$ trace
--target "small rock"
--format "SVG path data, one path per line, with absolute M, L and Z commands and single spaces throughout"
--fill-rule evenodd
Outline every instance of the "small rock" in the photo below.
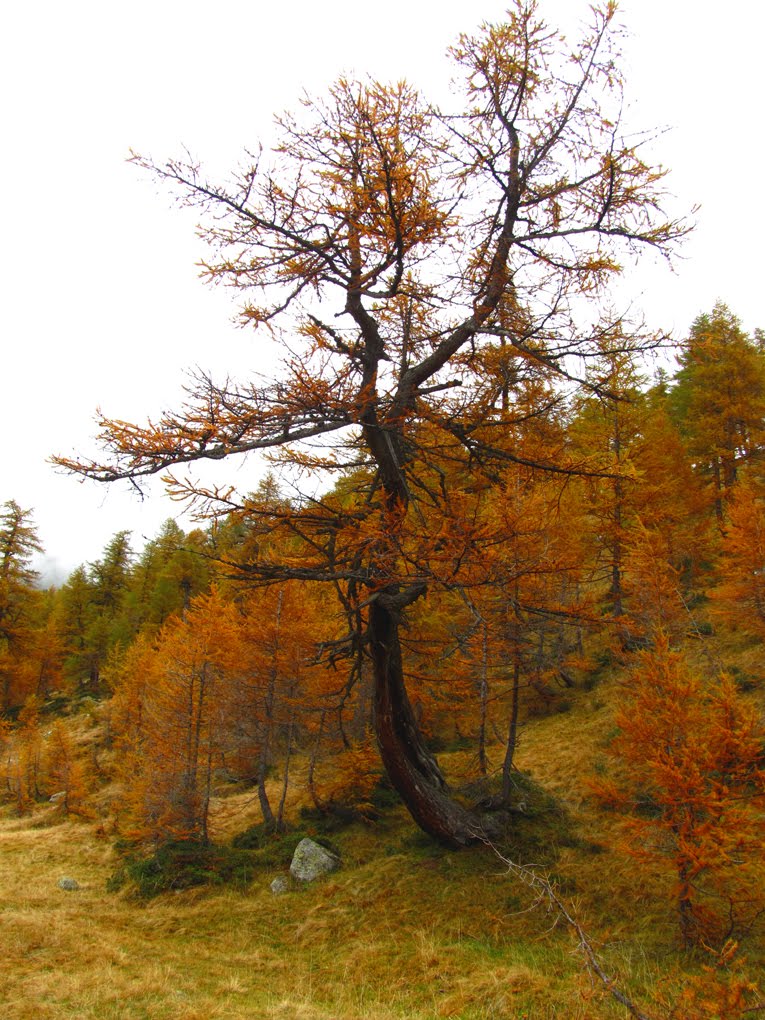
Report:
M 278 895 L 282 894 L 288 891 L 289 883 L 285 876 L 277 876 L 271 883 L 270 887 L 273 894 Z
M 66 791 L 62 791 L 54 794 L 50 796 L 49 801 L 51 803 L 58 803 L 66 798 Z
M 322 875 L 330 873 L 340 868 L 340 858 L 309 838 L 304 838 L 296 847 L 290 867 L 290 873 L 294 878 L 304 882 L 311 882 Z
M 63 877 L 58 880 L 58 885 L 62 890 L 71 891 L 79 890 L 80 886 L 79 883 L 74 879 L 70 877 Z

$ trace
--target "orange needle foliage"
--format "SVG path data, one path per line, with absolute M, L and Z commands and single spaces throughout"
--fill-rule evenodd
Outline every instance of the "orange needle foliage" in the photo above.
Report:
M 722 943 L 739 927 L 748 925 L 762 910 L 762 853 L 765 848 L 765 774 L 762 751 L 765 734 L 757 712 L 739 697 L 732 679 L 724 674 L 705 683 L 680 652 L 671 650 L 666 635 L 659 630 L 652 650 L 641 653 L 625 689 L 625 700 L 616 718 L 620 731 L 610 750 L 625 770 L 616 781 L 594 783 L 598 796 L 613 806 L 631 812 L 624 822 L 625 845 L 631 854 L 647 860 L 666 860 L 675 876 L 675 896 L 682 939 L 686 945 L 712 940 Z
M 138 641 L 129 651 L 116 685 L 112 718 L 120 751 L 119 768 L 123 788 L 122 813 L 127 833 L 138 838 L 159 841 L 171 835 L 206 839 L 214 768 L 218 765 L 226 732 L 224 721 L 227 685 L 239 661 L 242 644 L 236 607 L 216 593 L 197 599 L 185 619 L 174 618 L 164 627 L 154 646 Z
M 112 703 L 112 725 L 119 751 L 118 769 L 123 791 L 119 808 L 123 829 L 138 840 L 158 841 L 169 836 L 208 839 L 210 802 L 218 776 L 255 783 L 265 824 L 281 828 L 292 757 L 299 733 L 311 734 L 326 711 L 339 707 L 343 685 L 336 674 L 315 662 L 318 604 L 292 585 L 256 590 L 235 601 L 215 588 L 210 595 L 197 597 L 182 618 L 170 618 L 154 640 L 142 637 L 130 647 L 112 676 L 115 693 Z M 277 765 L 281 773 L 278 805 L 273 805 L 265 781 Z M 316 741 L 333 736 L 335 727 L 322 726 Z M 346 779 L 332 779 L 339 790 Z
M 77 746 L 65 724 L 60 720 L 55 720 L 46 734 L 44 764 L 46 786 L 52 795 L 59 795 L 61 808 L 67 814 L 89 817 L 93 814 L 87 804 L 87 797 L 92 788 L 93 783 L 82 753 Z
M 727 507 L 727 523 L 722 545 L 722 557 L 720 563 L 721 583 L 712 592 L 715 616 L 759 638 L 765 637 L 765 509 L 761 492 L 750 480 L 742 480 L 737 485 Z
M 765 417 L 765 356 L 760 335 L 750 339 L 744 332 L 739 321 L 724 304 L 718 302 L 710 314 L 700 315 L 694 322 L 679 360 L 681 365 L 670 399 L 691 456 L 699 472 L 708 479 L 710 492 L 719 524 L 723 524 L 725 503 L 733 490 L 740 468 L 755 457 L 764 442 L 763 421 Z

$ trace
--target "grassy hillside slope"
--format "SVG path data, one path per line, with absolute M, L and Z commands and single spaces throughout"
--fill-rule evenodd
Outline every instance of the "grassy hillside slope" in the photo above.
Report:
M 265 1018 L 312 1020 L 483 1018 L 594 1020 L 628 1015 L 587 974 L 571 933 L 531 890 L 511 876 L 490 848 L 460 853 L 447 852 L 419 834 L 401 807 L 388 808 L 377 823 L 355 823 L 330 834 L 343 856 L 343 870 L 318 883 L 274 897 L 269 888 L 273 876 L 286 871 L 276 846 L 253 858 L 253 877 L 244 890 L 200 888 L 167 893 L 146 902 L 107 891 L 107 880 L 120 863 L 110 842 L 94 824 L 56 820 L 47 806 L 20 820 L 5 809 L 0 819 L 0 906 L 3 928 L 3 965 L 0 971 L 0 1010 L 9 1020 L 59 1020 L 63 1018 L 186 1020 Z M 669 875 L 636 863 L 616 847 L 615 817 L 592 804 L 586 790 L 586 777 L 601 768 L 619 688 L 614 674 L 589 691 L 574 691 L 566 712 L 524 724 L 517 762 L 523 773 L 555 796 L 556 804 L 532 793 L 508 853 L 551 874 L 561 894 L 591 936 L 605 967 L 650 1015 L 664 1016 L 690 974 L 700 972 L 704 960 L 679 950 Z M 237 793 L 220 806 L 219 839 L 246 828 L 256 816 L 252 795 Z M 440 756 L 450 776 L 468 771 L 468 751 Z M 743 945 L 749 972 L 756 977 L 756 961 L 765 958 L 761 941 Z M 82 888 L 70 893 L 57 887 L 61 876 L 74 876 Z M 754 651 L 742 651 L 742 663 L 752 668 Z

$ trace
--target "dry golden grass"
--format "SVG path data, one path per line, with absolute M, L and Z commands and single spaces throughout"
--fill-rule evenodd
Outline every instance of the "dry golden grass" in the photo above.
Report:
M 425 849 L 380 854 L 380 833 L 360 828 L 346 847 L 347 867 L 327 882 L 274 899 L 269 889 L 270 873 L 259 878 L 248 893 L 194 891 L 165 896 L 143 906 L 105 892 L 105 882 L 114 865 L 111 849 L 87 825 L 68 823 L 42 829 L 8 818 L 0 820 L 0 851 L 6 864 L 0 882 L 4 959 L 0 977 L 0 1004 L 4 1018 L 198 1018 L 303 1017 L 307 1020 L 411 1017 L 588 1016 L 566 1004 L 578 972 L 565 936 L 555 933 L 539 941 L 543 926 L 523 935 L 527 920 L 506 910 L 506 879 L 488 855 L 477 868 L 475 858 Z M 65 874 L 81 882 L 80 891 L 64 892 L 56 883 Z M 381 838 L 401 838 L 399 822 Z
M 66 822 L 45 826 L 52 813 L 46 808 L 30 820 L 0 815 L 0 901 L 3 961 L 0 970 L 0 1017 L 12 1020 L 62 1020 L 66 1018 L 173 1020 L 385 1020 L 451 1018 L 466 1020 L 592 1020 L 623 1017 L 625 1013 L 587 980 L 569 933 L 533 904 L 531 892 L 511 879 L 490 850 L 458 854 L 442 851 L 420 838 L 401 809 L 374 826 L 356 825 L 331 837 L 343 850 L 344 868 L 326 881 L 274 898 L 268 885 L 276 872 L 263 870 L 246 892 L 197 890 L 165 895 L 144 905 L 106 892 L 106 881 L 117 862 L 108 840 L 98 838 L 93 824 Z M 661 986 L 671 1000 L 677 973 L 690 963 L 677 952 L 667 879 L 658 869 L 648 870 L 613 849 L 613 818 L 592 806 L 582 779 L 602 756 L 619 687 L 607 679 L 593 691 L 576 693 L 568 713 L 529 721 L 523 729 L 517 763 L 567 804 L 575 832 L 552 865 L 566 897 L 595 939 L 607 967 L 644 1006 Z M 257 807 L 250 794 L 229 796 L 216 814 L 217 836 L 228 836 L 257 820 Z M 442 756 L 453 776 L 468 770 L 469 754 Z M 78 879 L 80 891 L 62 892 L 57 881 L 66 874 Z M 296 785 L 290 810 L 298 806 Z

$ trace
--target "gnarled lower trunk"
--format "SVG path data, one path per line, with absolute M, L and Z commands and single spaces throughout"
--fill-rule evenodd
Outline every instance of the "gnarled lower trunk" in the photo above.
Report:
M 389 778 L 415 821 L 424 831 L 446 846 L 460 848 L 491 836 L 489 820 L 470 811 L 453 800 L 437 762 L 425 745 L 413 713 L 404 682 L 399 634 L 399 610 L 395 605 L 396 593 L 380 593 L 370 606 L 369 619 L 369 644 L 374 670 L 374 722 L 380 753 Z

